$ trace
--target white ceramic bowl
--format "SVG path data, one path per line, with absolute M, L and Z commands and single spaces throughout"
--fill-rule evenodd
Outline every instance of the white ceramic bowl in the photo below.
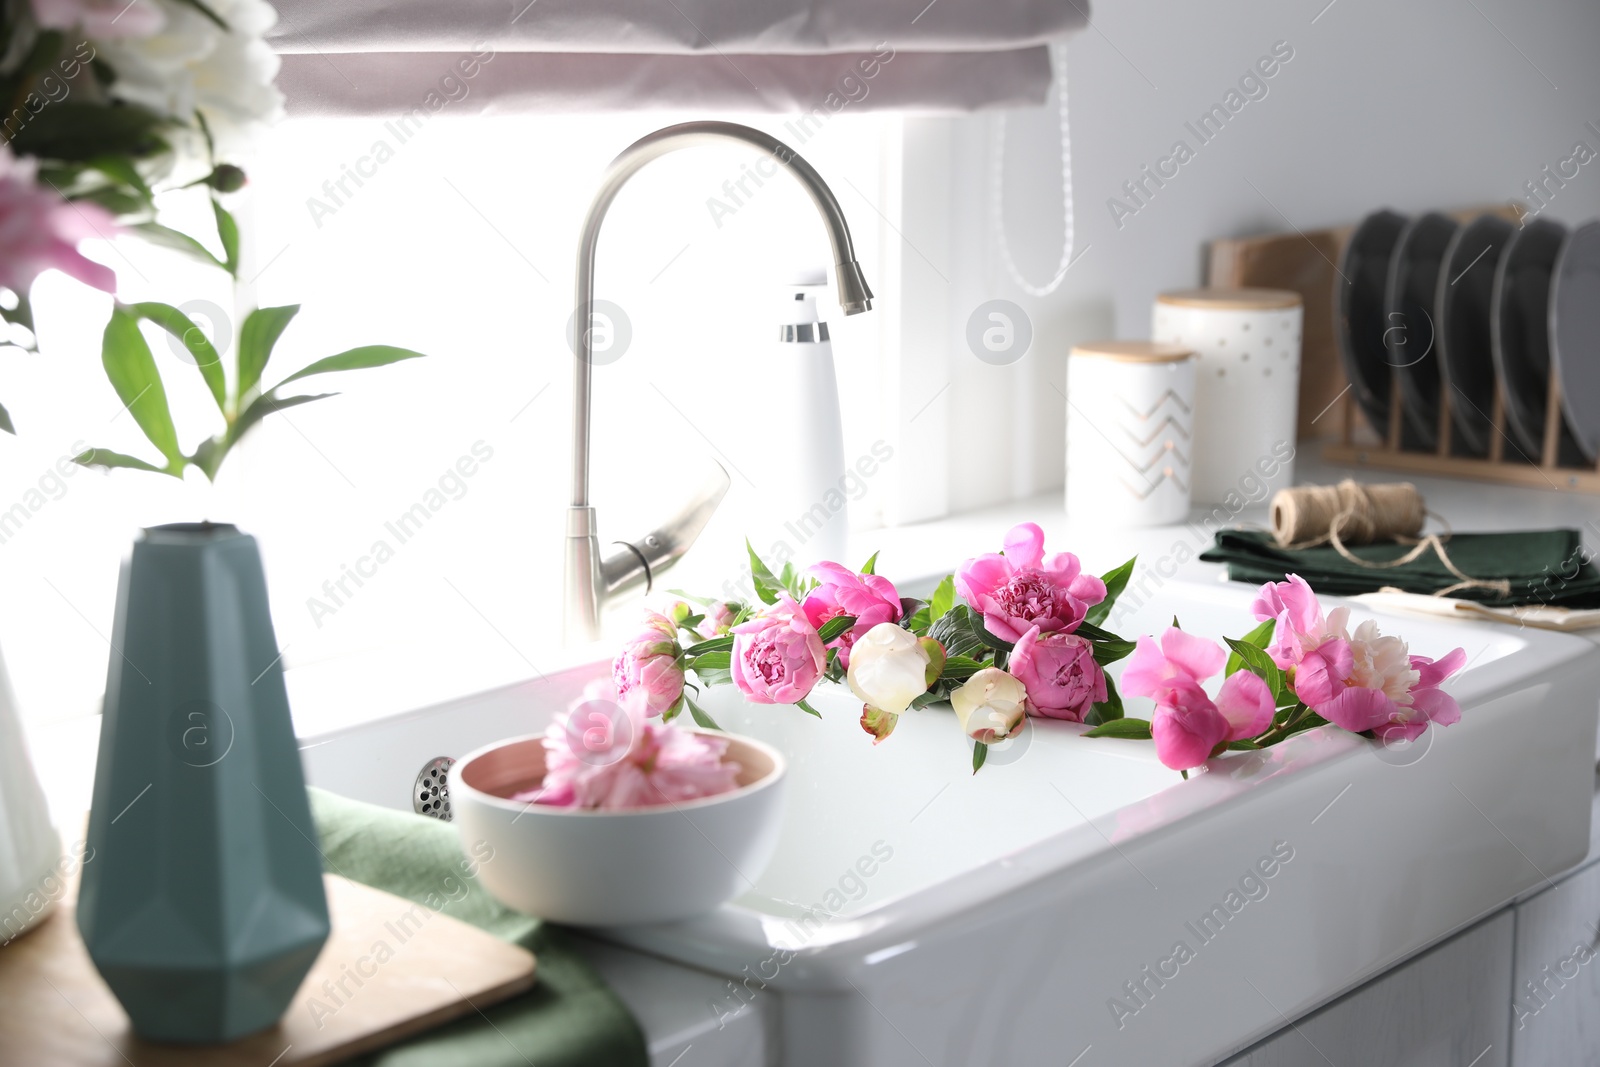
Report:
M 586 926 L 610 926 L 673 921 L 708 912 L 749 889 L 771 859 L 777 845 L 786 780 L 786 760 L 776 749 L 750 738 L 723 734 L 729 741 L 726 758 L 741 764 L 738 789 L 693 801 L 615 812 L 590 811 L 512 801 L 508 797 L 538 786 L 546 772 L 541 734 L 496 741 L 467 755 L 451 771 L 454 822 L 467 853 L 481 859 L 478 876 L 490 893 L 510 908 L 557 922 Z M 494 851 L 491 859 L 482 859 L 484 843 Z

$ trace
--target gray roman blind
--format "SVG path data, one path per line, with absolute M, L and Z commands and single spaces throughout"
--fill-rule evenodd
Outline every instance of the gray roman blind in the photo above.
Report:
M 944 113 L 1043 103 L 1051 80 L 1048 44 L 1083 26 L 1089 15 L 1085 0 L 700 0 L 279 0 L 279 23 L 269 36 L 284 60 L 279 80 L 293 114 L 374 114 L 415 107 L 475 114 L 538 110 L 578 111 L 651 109 L 790 112 L 884 110 Z

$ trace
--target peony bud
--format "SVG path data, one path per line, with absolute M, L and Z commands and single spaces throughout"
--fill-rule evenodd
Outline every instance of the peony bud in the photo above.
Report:
M 951 702 L 964 732 L 975 741 L 989 744 L 1009 737 L 1021 727 L 1026 714 L 1027 691 L 1022 682 L 1002 669 L 990 667 L 979 670 L 951 695 Z
M 206 184 L 218 192 L 229 193 L 236 192 L 246 184 L 247 180 L 245 172 L 237 166 L 230 164 L 219 164 L 206 179 Z
M 846 678 L 850 689 L 868 705 L 881 711 L 898 714 L 905 711 L 915 699 L 928 691 L 927 671 L 931 661 L 930 655 L 917 636 L 893 623 L 885 622 L 875 626 L 855 641 Z

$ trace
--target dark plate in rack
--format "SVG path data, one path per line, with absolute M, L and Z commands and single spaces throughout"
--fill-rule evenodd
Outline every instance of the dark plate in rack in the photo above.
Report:
M 1449 217 L 1432 211 L 1411 221 L 1400 235 L 1391 255 L 1385 292 L 1385 345 L 1390 365 L 1398 372 L 1402 407 L 1411 445 L 1432 451 L 1437 448 L 1439 435 L 1440 361 L 1436 345 L 1438 316 L 1434 307 L 1442 261 L 1459 225 Z
M 1496 266 L 1515 226 L 1497 215 L 1483 215 L 1457 230 L 1445 254 L 1434 303 L 1437 317 L 1437 345 L 1454 428 L 1462 452 L 1478 457 L 1487 456 L 1494 433 L 1493 410 L 1496 381 L 1491 340 L 1491 317 Z
M 1385 290 L 1391 253 L 1408 220 L 1406 216 L 1386 209 L 1369 214 L 1360 222 L 1345 245 L 1334 284 L 1340 357 L 1357 405 L 1380 437 L 1387 437 L 1392 374 L 1384 343 Z
M 1585 459 L 1590 463 L 1600 462 L 1600 219 L 1577 227 L 1565 241 L 1555 267 L 1549 311 L 1551 354 L 1562 388 L 1561 397 L 1566 423 Z
M 1497 266 L 1491 318 L 1492 351 L 1497 377 L 1505 394 L 1508 430 L 1515 452 L 1530 462 L 1538 462 L 1542 456 L 1550 373 L 1549 312 L 1551 283 L 1555 265 L 1566 235 L 1566 227 L 1553 221 L 1535 218 L 1514 233 L 1505 247 Z M 1581 453 L 1564 424 L 1559 438 L 1559 457 L 1576 459 Z

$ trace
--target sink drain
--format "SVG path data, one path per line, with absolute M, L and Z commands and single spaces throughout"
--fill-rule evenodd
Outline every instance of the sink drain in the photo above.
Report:
M 428 762 L 417 776 L 412 796 L 414 809 L 419 814 L 445 821 L 451 821 L 452 817 L 448 779 L 449 771 L 456 760 L 449 757 L 438 757 Z

